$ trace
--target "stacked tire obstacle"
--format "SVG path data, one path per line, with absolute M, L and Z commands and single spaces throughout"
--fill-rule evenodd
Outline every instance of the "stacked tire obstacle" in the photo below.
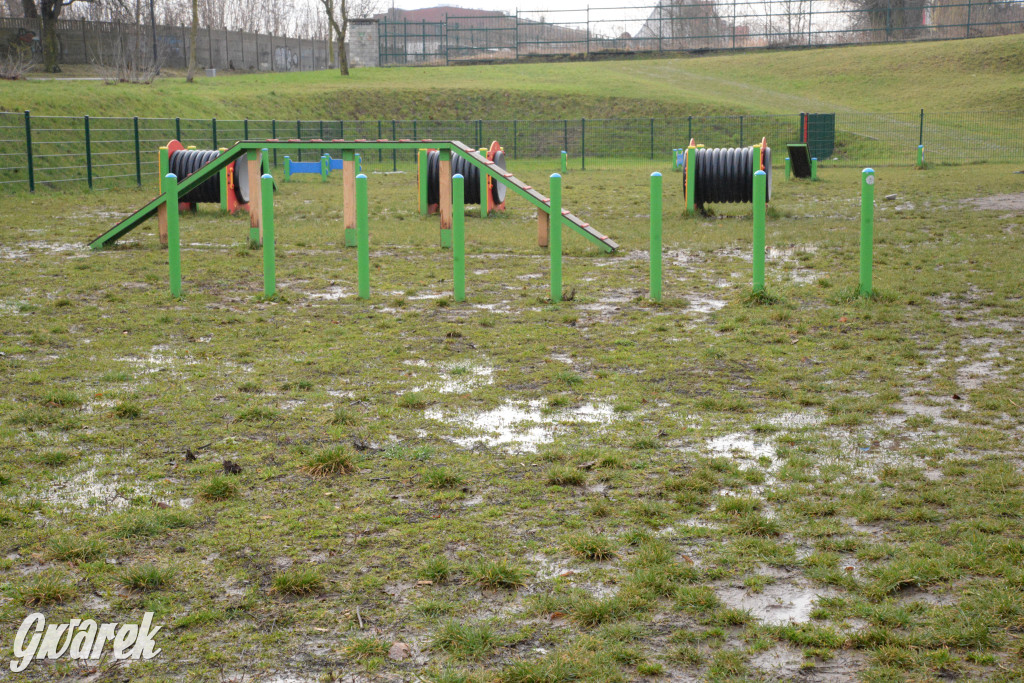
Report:
M 461 174 L 464 179 L 464 205 L 481 205 L 481 194 L 480 169 L 452 151 L 450 159 L 451 175 Z M 427 193 L 428 213 L 438 212 L 440 193 L 440 179 L 441 153 L 436 150 L 427 150 Z M 486 193 L 487 211 L 505 210 L 506 186 L 488 176 Z M 498 141 L 493 141 L 486 154 L 486 159 L 501 171 L 505 171 L 507 167 L 504 153 Z
M 174 174 L 180 182 L 220 156 L 221 150 L 210 150 L 188 149 L 179 140 L 170 140 L 167 145 L 167 172 Z M 249 195 L 248 166 L 245 158 L 240 158 L 225 168 L 226 174 L 226 209 L 233 214 L 239 209 L 249 210 Z M 211 203 L 222 204 L 222 184 L 220 176 L 214 176 L 179 198 L 180 208 L 195 211 L 197 203 Z
M 703 212 L 705 203 L 752 203 L 754 190 L 754 173 L 760 170 L 767 174 L 766 202 L 770 201 L 771 187 L 771 150 L 763 138 L 760 146 L 735 148 L 705 148 L 696 146 L 692 139 L 689 147 L 684 151 L 681 165 L 684 176 L 684 194 L 688 211 L 696 210 Z

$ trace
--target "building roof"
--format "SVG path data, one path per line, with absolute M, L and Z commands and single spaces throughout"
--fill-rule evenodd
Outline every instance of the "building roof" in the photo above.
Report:
M 435 7 L 411 10 L 395 9 L 390 9 L 386 12 L 374 15 L 374 18 L 379 20 L 421 22 L 421 21 L 434 22 L 444 21 L 446 16 L 461 17 L 485 17 L 506 16 L 504 12 L 500 11 L 472 9 L 447 5 L 443 5 Z

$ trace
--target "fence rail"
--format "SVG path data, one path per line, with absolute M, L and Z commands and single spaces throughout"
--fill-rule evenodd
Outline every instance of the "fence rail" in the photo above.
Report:
M 605 53 L 668 52 L 796 46 L 814 46 L 968 38 L 1024 32 L 1024 0 L 874 0 L 861 8 L 842 7 L 831 0 L 666 0 L 646 7 L 590 7 L 578 10 L 517 11 L 513 14 L 449 14 L 439 21 L 408 21 L 392 11 L 379 22 L 377 33 L 380 66 L 449 64 L 464 61 L 512 60 L 529 55 L 553 55 Z
M 776 150 L 772 163 L 782 165 L 785 144 L 802 141 L 805 128 L 802 114 L 753 116 L 684 116 L 676 118 L 427 121 L 369 120 L 230 120 L 173 118 L 36 116 L 26 113 L 0 113 L 0 190 L 34 189 L 39 185 L 70 186 L 100 189 L 152 182 L 156 188 L 157 149 L 173 138 L 200 148 L 226 147 L 242 139 L 456 139 L 478 148 L 498 139 L 510 159 L 550 159 L 554 165 L 565 150 L 573 167 L 582 169 L 625 164 L 663 169 L 671 165 L 671 150 L 686 145 L 691 138 L 710 147 L 733 147 L 755 144 L 765 137 Z M 923 111 L 911 113 L 834 114 L 834 130 L 826 134 L 828 155 L 820 160 L 821 166 L 914 165 L 918 145 L 923 143 L 929 164 L 1005 163 L 1024 162 L 1024 116 L 997 112 L 927 113 Z M 414 154 L 363 150 L 363 168 L 380 172 L 416 169 Z M 293 152 L 293 160 L 319 158 L 319 154 Z M 283 164 L 283 153 L 273 152 L 271 164 Z M 807 121 L 830 120 L 830 116 L 815 116 Z

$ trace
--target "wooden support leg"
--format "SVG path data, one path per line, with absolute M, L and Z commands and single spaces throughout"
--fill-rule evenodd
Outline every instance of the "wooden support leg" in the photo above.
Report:
M 262 169 L 260 152 L 256 150 L 247 151 L 247 162 L 249 193 L 250 239 L 257 239 L 261 245 L 263 238 L 261 184 L 261 177 Z
M 163 248 L 168 248 L 168 232 L 167 209 L 166 203 L 162 203 L 158 208 L 158 234 L 160 243 Z
M 357 247 L 356 202 L 356 167 L 354 150 L 343 150 L 342 156 L 343 160 L 342 172 L 343 178 L 343 208 L 344 230 L 344 241 L 346 247 Z
M 549 245 L 550 225 L 549 214 L 542 210 L 538 209 L 538 247 L 548 247 Z
M 442 248 L 451 248 L 452 244 L 453 209 L 452 202 L 452 187 L 450 153 L 444 150 L 439 161 L 439 191 L 440 213 L 440 243 Z

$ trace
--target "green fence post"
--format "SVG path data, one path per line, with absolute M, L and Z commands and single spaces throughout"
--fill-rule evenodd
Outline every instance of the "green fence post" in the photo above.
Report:
M 397 172 L 397 149 L 392 149 L 392 155 L 393 171 Z M 392 131 L 391 138 L 393 141 L 397 138 L 397 134 L 396 121 L 392 119 Z
M 924 116 L 924 111 L 923 107 L 920 111 L 919 124 L 919 146 L 923 146 L 923 138 Z
M 561 152 L 561 173 L 567 173 L 567 153 L 564 149 Z
M 686 211 L 688 215 L 695 215 L 695 209 L 696 173 L 696 160 L 697 148 L 691 145 L 687 148 L 686 161 L 685 195 L 686 197 Z
M 283 181 L 287 181 L 290 179 L 291 171 L 291 163 L 290 156 L 286 155 L 284 158 L 284 176 Z
M 277 139 L 276 123 L 276 119 L 273 119 L 271 129 L 272 127 L 272 133 L 271 137 L 274 139 Z M 273 162 L 275 169 L 278 165 L 277 156 L 277 149 L 275 146 L 273 153 Z
M 791 157 L 786 157 L 784 161 L 785 172 L 784 177 L 787 182 L 791 177 Z
M 296 138 L 302 140 L 301 127 L 301 120 L 296 120 Z M 300 147 L 297 151 L 297 159 L 300 163 L 302 160 L 302 148 Z
M 818 180 L 818 161 L 816 157 L 812 157 L 811 162 L 811 180 Z
M 568 144 L 568 124 L 567 120 L 563 120 L 563 149 L 568 150 L 569 145 Z
M 872 279 L 873 263 L 873 222 L 875 171 L 869 167 L 862 170 L 861 199 L 861 230 L 860 253 L 860 296 L 871 296 L 873 289 Z
M 744 116 L 740 114 L 739 119 L 739 147 L 743 147 L 744 129 Z
M 275 254 L 275 242 L 273 196 L 274 183 L 271 174 L 262 174 L 261 179 L 261 192 L 263 235 L 263 262 L 264 294 L 265 298 L 272 298 L 276 293 Z
M 368 219 L 367 176 L 359 173 L 356 177 L 356 206 L 357 228 L 357 249 L 358 293 L 359 298 L 366 300 L 370 298 L 369 271 Z
M 162 191 L 166 198 L 167 233 L 168 237 L 168 256 L 170 289 L 172 297 L 177 298 L 181 295 L 180 233 L 179 226 L 179 203 L 177 178 L 174 174 L 169 173 L 162 177 Z
M 657 302 L 661 302 L 662 296 L 662 174 L 658 172 L 653 172 L 650 177 L 650 298 Z
M 211 122 L 211 128 L 213 148 L 216 149 L 218 148 L 217 123 L 217 119 L 212 117 Z
M 320 157 L 321 167 L 321 178 L 322 182 L 327 182 L 329 173 L 329 157 L 325 154 Z
M 482 168 L 479 173 L 480 179 L 480 218 L 486 218 L 488 214 L 488 176 Z
M 923 144 L 919 144 L 917 150 L 917 168 L 924 168 L 924 148 Z
M 26 144 L 28 178 L 30 191 L 34 193 L 35 184 L 31 132 L 31 119 L 29 109 L 24 112 Z
M 180 117 L 175 117 L 175 139 L 180 142 L 182 141 L 181 128 L 181 122 Z
M 562 220 L 561 175 L 557 174 L 550 175 L 549 249 L 550 255 L 550 297 L 552 302 L 560 302 L 562 293 Z
M 428 151 L 424 149 L 417 150 L 418 158 L 418 178 L 419 200 L 419 208 L 421 215 L 426 216 L 428 212 L 428 192 L 427 179 Z
M 246 117 L 243 122 L 243 131 L 244 139 L 249 140 L 249 121 Z
M 159 168 L 158 187 L 162 189 L 162 184 L 164 176 L 169 172 L 169 154 L 168 149 L 165 145 L 159 148 Z
M 654 158 L 654 152 L 655 142 L 654 140 L 655 136 L 654 131 L 655 126 L 655 122 L 654 118 L 650 118 L 650 158 L 652 161 Z
M 141 161 L 140 132 L 139 134 L 139 119 L 136 115 L 134 118 L 134 138 L 135 152 L 136 168 L 137 186 L 141 187 L 142 182 Z
M 383 137 L 382 120 L 378 120 L 378 128 L 377 139 L 382 139 Z M 378 148 L 378 162 L 382 164 L 383 162 L 383 148 Z
M 754 175 L 753 202 L 753 293 L 763 292 L 765 288 L 765 245 L 766 241 L 765 232 L 766 208 L 766 175 L 764 171 L 758 170 Z
M 585 170 L 585 152 L 586 130 L 586 119 L 581 117 L 581 170 Z
M 93 189 L 92 157 L 91 150 L 90 119 L 88 115 L 83 117 L 84 128 L 85 148 L 87 179 L 88 189 Z
M 457 302 L 465 301 L 465 230 L 464 177 L 460 174 L 455 174 L 452 179 L 453 187 L 453 275 L 454 297 Z
M 361 153 L 356 152 L 354 155 L 356 166 L 356 172 L 362 172 Z

